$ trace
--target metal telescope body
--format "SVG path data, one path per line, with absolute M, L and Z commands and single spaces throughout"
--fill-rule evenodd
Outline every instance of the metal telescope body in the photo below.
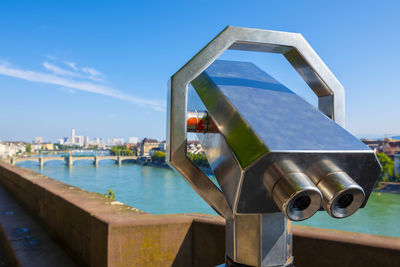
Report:
M 344 129 L 344 89 L 303 38 L 298 34 L 232 27 L 228 27 L 172 77 L 169 83 L 167 129 L 167 162 L 185 177 L 201 197 L 221 215 L 226 218 L 226 241 L 227 265 L 241 264 L 252 266 L 289 266 L 293 264 L 290 220 L 297 221 L 309 218 L 317 211 L 323 209 L 334 218 L 343 218 L 351 215 L 365 205 L 380 171 L 374 152 Z M 224 61 L 215 60 L 225 49 L 235 49 L 266 52 L 282 53 L 300 74 L 319 97 L 319 111 L 258 67 L 248 62 Z M 196 133 L 220 187 L 215 186 L 201 170 L 186 157 L 186 132 Z M 188 95 L 189 82 L 193 89 Z

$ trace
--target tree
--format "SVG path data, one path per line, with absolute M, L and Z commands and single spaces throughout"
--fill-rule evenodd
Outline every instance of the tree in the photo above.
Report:
M 89 145 L 88 147 L 89 149 L 98 150 L 98 145 Z
M 123 146 L 115 146 L 110 149 L 110 153 L 111 155 L 120 156 L 129 156 L 133 155 L 133 151 L 132 151 L 128 149 Z
M 156 150 L 158 151 L 154 151 L 151 156 L 153 162 L 156 162 L 161 163 L 165 162 L 165 152 L 160 151 Z
M 196 154 L 190 153 L 187 154 L 188 158 L 198 166 L 201 167 L 209 167 L 209 164 L 207 159 L 205 155 L 201 153 Z
M 26 144 L 26 151 L 27 153 L 31 153 L 32 151 L 32 145 L 30 144 Z
M 386 154 L 382 153 L 378 153 L 377 156 L 378 159 L 382 167 L 382 170 L 379 177 L 379 180 L 384 181 L 389 181 L 390 178 L 393 177 L 394 167 L 394 163 Z
M 104 194 L 104 197 L 109 199 L 114 200 L 115 198 L 115 194 L 113 190 L 109 189 L 108 188 L 107 193 Z

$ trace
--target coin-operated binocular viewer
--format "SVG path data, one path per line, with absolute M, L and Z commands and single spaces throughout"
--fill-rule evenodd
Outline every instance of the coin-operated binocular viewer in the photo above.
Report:
M 197 193 L 226 220 L 226 250 L 228 266 L 289 266 L 293 264 L 290 221 L 299 221 L 309 218 L 322 208 L 333 218 L 346 218 L 365 205 L 380 171 L 380 167 L 373 151 L 344 129 L 344 89 L 334 76 L 300 34 L 233 27 L 228 27 L 169 79 L 169 88 L 167 122 L 167 159 L 170 165 L 187 179 Z M 279 53 L 284 55 L 319 98 L 318 110 L 252 63 L 215 60 L 226 49 Z M 196 133 L 218 183 L 219 188 L 193 163 L 186 156 L 187 131 Z M 188 98 L 188 85 L 194 89 Z

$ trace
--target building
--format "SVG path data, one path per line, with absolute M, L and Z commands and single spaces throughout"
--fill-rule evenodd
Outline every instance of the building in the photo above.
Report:
M 383 140 L 365 139 L 361 139 L 361 141 L 372 149 L 375 153 L 379 153 L 382 152 L 382 147 L 384 142 Z
M 138 138 L 136 137 L 129 137 L 128 139 L 128 143 L 130 143 L 137 144 L 138 142 Z
M 6 156 L 6 148 L 4 144 L 0 143 L 0 159 L 3 158 L 7 157 Z
M 89 144 L 89 136 L 84 136 L 83 139 L 83 144 L 84 146 L 88 146 Z
M 92 144 L 99 145 L 103 143 L 103 139 L 98 137 L 95 137 L 92 142 Z
M 73 145 L 82 146 L 84 146 L 84 138 L 83 136 L 79 136 L 75 135 L 73 142 Z
M 383 142 L 382 149 L 383 152 L 393 160 L 394 160 L 394 156 L 395 154 L 400 152 L 400 140 L 394 140 L 390 138 L 385 138 Z
M 113 146 L 120 146 L 124 145 L 124 139 L 122 138 L 112 138 L 109 140 L 109 144 Z
M 193 141 L 188 141 L 187 144 L 187 151 L 188 153 L 197 154 L 202 153 L 204 152 L 199 141 L 191 140 Z
M 42 150 L 54 150 L 54 144 L 50 143 L 44 143 L 46 144 L 42 144 Z
M 32 144 L 31 150 L 32 152 L 36 152 L 42 150 L 42 145 L 40 144 Z
M 136 143 L 126 143 L 124 144 L 125 148 L 132 150 L 135 149 L 136 145 Z
M 39 136 L 40 137 L 36 137 L 35 139 L 35 143 L 37 144 L 39 144 L 43 143 L 43 138 Z
M 396 152 L 394 155 L 394 174 L 398 176 L 400 176 L 400 152 Z
M 74 145 L 75 143 L 75 131 L 74 127 L 71 131 L 71 145 Z
M 72 144 L 71 143 L 71 139 L 68 137 L 64 137 L 63 140 L 63 144 L 68 145 Z
M 163 141 L 159 143 L 159 150 L 165 152 L 166 150 L 166 141 Z
M 145 157 L 150 155 L 150 151 L 155 148 L 159 149 L 158 148 L 159 146 L 159 142 L 155 139 L 151 139 L 145 138 L 138 144 L 137 149 L 138 156 Z
M 26 152 L 26 143 L 20 142 L 5 142 L 1 144 L 0 145 L 0 158 L 11 157 L 21 154 L 25 152 Z

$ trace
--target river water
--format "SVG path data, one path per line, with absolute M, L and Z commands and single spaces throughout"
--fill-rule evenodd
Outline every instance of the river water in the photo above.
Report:
M 191 188 L 183 177 L 169 169 L 125 163 L 120 166 L 116 165 L 113 160 L 105 160 L 100 162 L 98 168 L 94 167 L 90 160 L 75 161 L 73 168 L 67 168 L 64 162 L 58 161 L 46 162 L 44 168 L 40 169 L 37 162 L 21 162 L 16 165 L 31 169 L 68 184 L 79 187 L 92 192 L 106 193 L 109 188 L 115 192 L 116 200 L 152 214 L 166 214 L 195 212 L 211 214 L 216 214 Z M 316 227 L 374 234 L 380 235 L 400 237 L 400 195 L 384 193 L 372 193 L 367 205 L 364 209 L 360 209 L 356 214 L 344 219 L 333 219 L 324 211 L 319 212 L 311 218 L 305 221 L 294 223 L 296 224 Z

